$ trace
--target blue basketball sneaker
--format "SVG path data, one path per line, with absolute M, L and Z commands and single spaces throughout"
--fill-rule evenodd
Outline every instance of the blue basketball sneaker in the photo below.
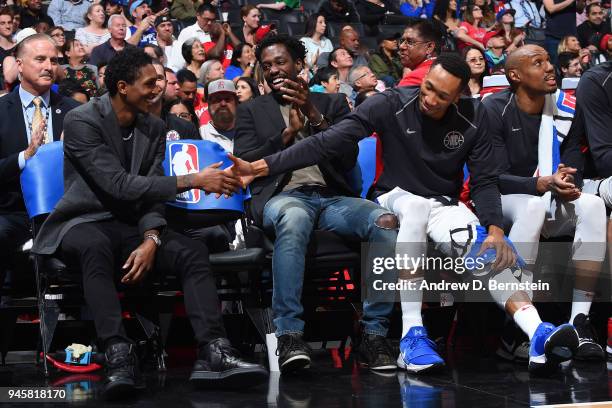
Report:
M 557 371 L 560 363 L 571 359 L 577 348 L 579 343 L 578 333 L 572 324 L 564 324 L 557 327 L 550 323 L 542 322 L 538 327 L 531 341 L 529 356 L 529 361 L 528 370 L 531 374 L 542 375 L 550 375 Z
M 432 371 L 444 366 L 444 361 L 436 351 L 436 344 L 428 338 L 426 329 L 421 326 L 413 326 L 409 331 L 400 341 L 400 354 L 397 361 L 398 367 L 414 373 L 426 371 Z

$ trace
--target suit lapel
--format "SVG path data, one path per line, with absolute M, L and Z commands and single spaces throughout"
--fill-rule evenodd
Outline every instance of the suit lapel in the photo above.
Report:
M 145 119 L 146 115 L 138 114 L 134 130 L 134 137 L 130 173 L 134 174 L 138 174 L 145 154 L 148 147 L 148 125 Z
M 263 101 L 262 106 L 268 115 L 270 119 L 270 123 L 274 126 L 280 129 L 285 128 L 285 122 L 280 109 L 279 105 L 274 98 L 270 95 L 263 96 Z
M 53 92 L 50 92 L 50 104 L 49 109 L 51 109 L 52 122 L 53 132 L 53 137 L 54 141 L 59 141 L 61 137 L 63 130 L 63 118 L 65 114 L 62 108 L 64 108 L 62 102 L 61 104 L 62 98 Z
M 103 125 L 103 133 L 105 136 L 109 145 L 115 152 L 123 167 L 126 165 L 124 152 L 122 142 L 120 138 L 121 132 L 117 119 L 112 107 L 109 95 L 107 94 L 100 98 L 98 102 L 100 113 L 102 115 Z
M 28 144 L 26 125 L 24 118 L 22 104 L 19 95 L 18 89 L 17 89 L 11 93 L 10 98 L 10 104 L 9 108 L 8 117 L 15 120 L 16 139 L 15 140 L 17 145 L 19 149 L 23 150 L 27 148 Z

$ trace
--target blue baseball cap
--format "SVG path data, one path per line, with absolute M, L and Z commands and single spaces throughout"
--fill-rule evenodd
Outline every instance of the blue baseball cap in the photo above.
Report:
M 129 12 L 130 16 L 132 15 L 135 9 L 144 3 L 145 3 L 150 6 L 151 4 L 151 0 L 135 0 L 130 4 L 129 8 Z

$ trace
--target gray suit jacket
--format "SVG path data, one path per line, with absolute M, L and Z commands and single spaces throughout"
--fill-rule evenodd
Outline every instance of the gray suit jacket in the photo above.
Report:
M 64 121 L 64 195 L 43 225 L 34 242 L 33 252 L 40 254 L 51 254 L 56 251 L 67 231 L 77 224 L 115 218 L 130 223 L 137 223 L 140 231 L 165 227 L 164 202 L 176 198 L 176 178 L 163 176 L 162 164 L 165 153 L 165 126 L 163 121 L 148 114 L 139 114 L 135 123 L 132 156 L 129 173 L 125 169 L 122 135 L 117 118 L 112 108 L 108 94 L 70 111 Z

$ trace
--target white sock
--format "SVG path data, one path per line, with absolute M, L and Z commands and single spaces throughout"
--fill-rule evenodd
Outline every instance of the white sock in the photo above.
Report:
M 581 313 L 586 315 L 584 316 L 588 316 L 594 295 L 593 292 L 586 291 L 578 289 L 573 289 L 573 295 L 571 311 L 571 316 L 569 322 L 571 325 L 573 322 L 575 317 Z
M 515 322 L 527 335 L 530 341 L 534 335 L 538 327 L 542 321 L 540 317 L 536 308 L 532 305 L 527 305 L 522 307 L 514 313 L 513 318 Z
M 418 326 L 423 326 L 421 313 L 422 303 L 422 290 L 418 289 L 412 290 L 404 290 L 400 291 L 401 306 L 402 312 L 402 338 L 406 335 L 411 327 Z M 411 282 L 415 282 L 417 288 L 420 287 L 420 282 L 422 282 L 423 278 L 418 278 L 413 280 L 407 280 L 399 279 L 397 283 Z

